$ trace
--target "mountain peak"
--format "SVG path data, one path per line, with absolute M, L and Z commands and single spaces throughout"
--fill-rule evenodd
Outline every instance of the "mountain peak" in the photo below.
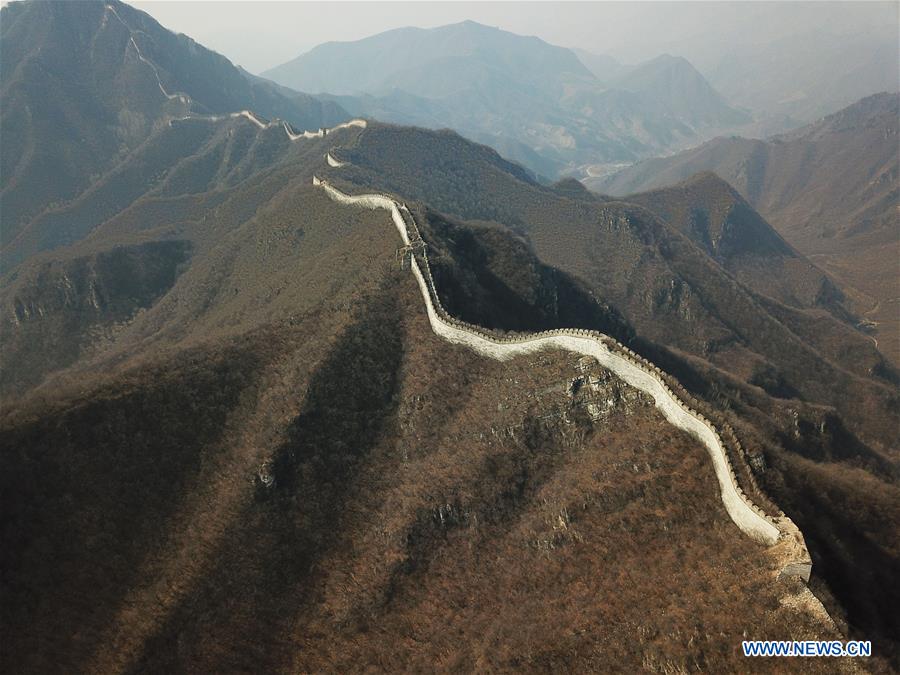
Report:
M 737 199 L 743 199 L 735 189 L 725 180 L 712 170 L 703 170 L 685 179 L 676 186 L 685 189 L 697 189 L 727 193 Z
M 768 223 L 760 216 L 732 186 L 712 171 L 702 171 L 673 186 L 631 196 L 629 200 L 642 205 L 657 213 L 700 245 L 711 255 L 721 261 L 745 255 L 773 258 L 795 258 L 796 254 Z
M 448 82 L 476 80 L 502 70 L 503 77 L 526 82 L 533 86 L 546 88 L 548 82 L 554 82 L 562 72 L 590 78 L 590 73 L 571 51 L 548 44 L 536 37 L 526 37 L 470 20 L 431 28 L 399 28 L 352 42 L 322 44 L 286 63 L 265 72 L 264 76 L 294 89 L 342 95 L 376 94 L 396 88 L 421 96 L 444 96 L 442 87 Z
M 827 116 L 812 125 L 781 136 L 782 139 L 796 138 L 802 135 L 810 140 L 819 136 L 862 129 L 871 124 L 886 119 L 900 119 L 900 95 L 896 92 L 880 92 L 866 97 L 838 111 Z
M 663 54 L 626 71 L 613 84 L 623 89 L 664 102 L 671 112 L 681 119 L 694 121 L 692 123 L 722 127 L 741 124 L 750 121 L 750 116 L 729 106 L 722 96 L 715 90 L 698 70 L 685 57 Z
M 495 31 L 499 31 L 506 32 L 498 27 L 490 26 L 481 23 L 470 19 L 466 19 L 455 24 L 451 24 L 444 27 L 456 26 L 465 27 L 471 29 L 483 29 Z
M 696 70 L 689 60 L 682 56 L 668 53 L 663 53 L 644 63 L 646 64 L 667 65 L 689 68 L 692 70 Z

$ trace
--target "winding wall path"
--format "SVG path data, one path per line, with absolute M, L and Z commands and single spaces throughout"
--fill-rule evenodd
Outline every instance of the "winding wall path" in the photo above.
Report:
M 265 121 L 249 110 L 242 111 L 221 115 L 187 115 L 170 121 L 194 119 L 216 122 L 227 119 L 242 117 L 247 119 L 260 128 L 265 129 L 281 127 L 291 141 L 313 138 L 323 138 L 328 132 L 350 127 L 366 128 L 366 121 L 362 119 L 353 119 L 328 129 L 320 128 L 316 131 L 295 132 L 288 122 L 281 120 Z M 119 15 L 113 6 L 106 4 L 103 21 L 105 26 L 107 18 L 106 12 L 110 13 L 128 30 L 130 35 L 128 45 L 133 48 L 139 60 L 150 67 L 154 75 L 160 91 L 167 100 L 177 100 L 184 104 L 189 104 L 192 99 L 188 94 L 181 92 L 171 93 L 166 90 L 159 75 L 159 70 L 155 64 L 144 56 L 134 37 L 136 33 L 145 33 L 138 29 L 132 29 Z
M 172 121 L 197 120 L 209 122 L 217 122 L 237 118 L 245 118 L 262 130 L 282 128 L 291 142 L 304 139 L 323 138 L 328 134 L 342 129 L 354 127 L 365 128 L 368 123 L 363 119 L 353 119 L 329 128 L 320 128 L 315 131 L 294 132 L 289 123 L 283 120 L 265 121 L 248 109 L 223 115 L 188 115 L 170 119 L 170 125 Z M 343 166 L 345 163 L 338 162 L 328 155 L 329 165 L 334 167 Z
M 645 361 L 612 338 L 596 331 L 577 329 L 560 329 L 533 334 L 499 338 L 479 328 L 453 318 L 442 308 L 431 274 L 426 251 L 414 219 L 406 207 L 388 195 L 374 194 L 351 196 L 314 177 L 313 183 L 324 188 L 332 199 L 345 204 L 389 211 L 403 243 L 411 253 L 410 265 L 422 293 L 430 324 L 435 333 L 450 342 L 467 346 L 485 357 L 503 360 L 549 348 L 563 349 L 594 358 L 629 384 L 649 394 L 668 422 L 694 435 L 707 449 L 713 463 L 723 503 L 730 517 L 741 530 L 753 538 L 771 546 L 781 544 L 785 573 L 809 578 L 811 563 L 802 535 L 792 521 L 782 514 L 777 519 L 767 515 L 746 496 L 738 484 L 720 435 L 712 423 L 685 403 L 667 384 L 660 369 Z M 266 122 L 247 109 L 225 115 L 189 115 L 179 119 L 199 119 L 211 121 L 243 117 L 263 130 L 280 126 L 291 141 L 325 137 L 329 130 L 294 132 L 288 123 L 278 120 Z M 161 92 L 166 98 L 188 103 L 190 98 L 181 92 L 169 93 L 163 85 L 155 64 L 144 57 L 134 37 L 134 30 L 124 22 L 111 5 L 105 6 L 130 33 L 129 45 L 133 47 L 139 59 L 152 69 Z M 350 127 L 366 128 L 365 120 L 356 119 L 336 126 L 332 130 Z M 328 153 L 326 163 L 333 168 L 346 165 Z
M 348 195 L 314 176 L 313 183 L 323 188 L 334 201 L 349 205 L 389 211 L 403 243 L 411 252 L 410 265 L 425 302 L 429 322 L 435 333 L 450 342 L 466 346 L 486 357 L 503 360 L 549 348 L 561 349 L 592 357 L 629 384 L 649 394 L 660 411 L 669 422 L 693 435 L 706 447 L 713 464 L 723 503 L 730 517 L 741 530 L 756 540 L 778 549 L 783 574 L 809 579 L 811 563 L 802 535 L 792 521 L 783 514 L 772 518 L 753 503 L 738 484 L 720 435 L 712 423 L 681 400 L 665 381 L 662 371 L 610 337 L 596 331 L 577 329 L 561 329 L 532 334 L 498 338 L 477 327 L 452 318 L 441 306 L 431 274 L 426 251 L 414 219 L 407 208 L 389 195 L 380 194 Z

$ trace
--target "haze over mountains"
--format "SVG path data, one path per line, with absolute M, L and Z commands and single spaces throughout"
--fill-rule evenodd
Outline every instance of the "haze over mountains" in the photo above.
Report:
M 883 22 L 846 32 L 823 29 L 787 36 L 764 45 L 744 44 L 734 46 L 729 55 L 703 71 L 715 87 L 734 104 L 774 116 L 786 116 L 804 122 L 814 121 L 871 94 L 883 91 L 896 92 L 900 86 L 900 66 L 895 31 L 897 7 L 892 3 L 871 3 L 887 8 L 888 12 Z
M 469 21 L 434 29 L 402 28 L 353 43 L 326 43 L 263 75 L 297 90 L 330 93 L 349 112 L 399 123 L 432 127 L 452 127 L 470 138 L 493 146 L 504 155 L 550 178 L 577 171 L 582 165 L 627 162 L 708 137 L 710 132 L 749 123 L 750 115 L 730 107 L 686 60 L 665 55 L 606 80 L 594 74 L 571 50 L 552 46 L 535 37 L 524 37 Z
M 637 63 L 666 52 L 686 57 L 731 104 L 751 110 L 755 116 L 775 122 L 779 118 L 802 123 L 813 122 L 867 96 L 882 91 L 896 92 L 900 83 L 900 61 L 896 39 L 900 10 L 894 2 L 783 3 L 719 3 L 710 7 L 652 5 L 623 8 L 608 8 L 605 30 L 611 34 L 596 47 L 582 39 L 579 47 L 614 57 L 624 64 Z M 770 127 L 769 134 L 781 131 Z
M 900 326 L 897 309 L 900 287 L 896 272 L 900 251 L 897 233 L 898 178 L 900 168 L 897 149 L 900 99 L 897 94 L 872 95 L 803 129 L 765 140 L 721 137 L 682 153 L 643 162 L 604 179 L 587 179 L 587 185 L 602 192 L 623 195 L 674 184 L 702 171 L 712 171 L 730 183 L 779 229 L 786 239 L 852 289 L 859 310 L 876 330 L 880 347 L 896 361 L 900 363 Z
M 878 28 L 866 38 L 844 33 L 778 37 L 771 45 L 747 44 L 736 35 L 733 55 L 724 43 L 715 62 L 704 51 L 697 54 L 708 66 L 709 80 L 683 57 L 664 54 L 636 65 L 624 64 L 611 56 L 553 46 L 535 37 L 525 37 L 469 21 L 433 29 L 401 28 L 353 42 L 327 43 L 263 73 L 267 77 L 298 90 L 333 94 L 351 113 L 433 128 L 450 127 L 547 177 L 604 175 L 613 166 L 692 145 L 726 131 L 756 137 L 780 133 L 880 90 L 896 90 L 900 80 L 893 34 Z
M 429 32 L 409 29 L 312 51 L 305 77 L 340 76 L 353 86 L 326 97 L 264 82 L 120 2 L 29 2 L 2 8 L 2 260 L 0 275 L 0 581 L 3 672 L 351 672 L 360 670 L 563 671 L 741 671 L 741 639 L 872 639 L 876 671 L 900 664 L 900 555 L 895 534 L 900 517 L 900 374 L 863 329 L 853 292 L 785 233 L 812 230 L 823 220 L 815 194 L 844 188 L 835 235 L 891 238 L 890 205 L 898 178 L 886 155 L 896 97 L 875 97 L 799 133 L 764 143 L 762 170 L 739 152 L 734 176 L 672 168 L 665 181 L 624 198 L 593 193 L 573 178 L 549 184 L 496 150 L 465 137 L 484 119 L 483 133 L 522 128 L 508 145 L 554 168 L 606 151 L 634 158 L 742 117 L 683 59 L 668 56 L 628 69 L 470 22 Z M 783 509 L 802 531 L 814 564 L 810 586 L 783 571 L 778 551 L 746 537 L 727 514 L 706 446 L 666 421 L 652 397 L 596 363 L 559 350 L 538 351 L 500 363 L 435 335 L 409 262 L 425 263 L 425 252 L 439 299 L 448 312 L 498 337 L 560 327 L 590 328 L 614 337 L 679 381 L 718 430 L 733 427 L 742 444 L 728 449 L 739 487 L 771 517 Z M 313 176 L 350 195 L 385 193 L 405 205 L 425 245 L 405 249 L 388 212 L 333 201 Z M 335 126 L 366 104 L 426 115 L 451 112 L 470 129 L 434 131 L 371 119 Z M 826 673 L 835 665 L 810 659 L 786 667 Z

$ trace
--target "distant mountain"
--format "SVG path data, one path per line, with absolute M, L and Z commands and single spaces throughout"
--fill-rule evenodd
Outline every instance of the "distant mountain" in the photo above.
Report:
M 406 28 L 389 31 L 357 42 L 324 44 L 289 62 L 266 72 L 265 76 L 289 87 L 329 94 L 351 113 L 398 123 L 437 128 L 450 127 L 475 140 L 492 145 L 509 158 L 523 163 L 539 175 L 550 177 L 581 171 L 584 165 L 628 161 L 706 137 L 712 129 L 732 128 L 750 121 L 748 115 L 729 107 L 685 60 L 665 57 L 631 69 L 608 61 L 608 74 L 598 78 L 572 51 L 547 44 L 536 37 L 524 37 L 469 21 L 433 29 Z
M 633 28 L 607 41 L 594 41 L 592 49 L 626 63 L 636 63 L 665 52 L 686 57 L 731 105 L 751 111 L 757 119 L 795 121 L 793 127 L 805 125 L 879 91 L 896 92 L 900 86 L 900 62 L 898 58 L 897 29 L 900 13 L 895 2 L 840 2 L 823 5 L 812 3 L 752 3 L 658 7 L 652 4 L 635 10 Z M 770 123 L 751 137 L 762 138 L 794 127 L 779 128 Z M 640 29 L 641 22 L 653 23 L 660 31 Z
M 729 184 L 711 172 L 704 172 L 672 187 L 633 195 L 628 200 L 643 205 L 655 212 L 699 244 L 710 255 L 723 264 L 727 264 L 733 259 L 747 256 L 799 257 L 779 235 L 749 205 Z
M 576 48 L 572 50 L 578 58 L 598 80 L 606 84 L 613 82 L 621 77 L 635 68 L 635 66 L 623 64 L 615 58 L 606 54 L 599 55 L 582 49 Z
M 700 171 L 713 171 L 731 184 L 774 225 L 786 240 L 806 255 L 815 256 L 815 260 L 850 289 L 871 328 L 876 328 L 879 347 L 900 363 L 900 322 L 892 304 L 900 294 L 896 274 L 896 261 L 900 256 L 896 210 L 900 189 L 897 148 L 900 95 L 887 93 L 871 96 L 800 130 L 763 141 L 738 138 L 719 138 L 683 153 L 642 162 L 606 179 L 587 179 L 587 185 L 602 192 L 621 195 L 672 185 Z
M 612 86 L 658 99 L 667 110 L 679 119 L 688 120 L 696 127 L 710 127 L 736 126 L 751 121 L 750 115 L 730 107 L 725 100 L 686 59 L 665 54 L 639 65 L 623 73 L 612 82 Z
M 797 33 L 763 44 L 749 41 L 721 51 L 710 67 L 703 70 L 709 81 L 733 103 L 767 115 L 786 115 L 804 122 L 810 122 L 872 94 L 882 91 L 895 92 L 900 88 L 900 60 L 898 56 L 896 28 L 897 12 L 894 6 L 892 19 L 879 28 L 871 27 L 842 34 L 820 29 L 805 33 Z M 888 3 L 883 3 L 881 7 L 890 12 Z
M 825 307 L 842 318 L 849 318 L 841 292 L 825 274 L 787 244 L 781 236 L 726 182 L 711 172 L 698 174 L 675 186 L 629 196 L 628 201 L 647 207 L 690 238 L 744 284 L 765 295 L 796 307 Z
M 348 115 L 335 104 L 285 90 L 259 78 L 248 77 L 225 58 L 201 46 L 188 37 L 171 33 L 146 14 L 118 1 L 52 2 L 14 2 L 2 8 L 0 70 L 4 103 L 0 121 L 0 133 L 3 137 L 0 196 L 3 218 L 1 245 L 8 246 L 38 212 L 47 206 L 71 199 L 169 119 L 190 114 L 216 114 L 251 109 L 266 117 L 281 117 L 301 129 L 316 128 L 346 119 Z
M 592 78 L 588 70 L 570 50 L 550 45 L 535 37 L 525 37 L 469 21 L 431 29 L 409 28 L 396 29 L 354 42 L 330 42 L 317 47 L 291 61 L 265 72 L 264 76 L 294 89 L 316 93 L 381 95 L 399 89 L 428 98 L 439 98 L 490 84 L 501 76 L 542 93 L 555 94 L 564 79 Z

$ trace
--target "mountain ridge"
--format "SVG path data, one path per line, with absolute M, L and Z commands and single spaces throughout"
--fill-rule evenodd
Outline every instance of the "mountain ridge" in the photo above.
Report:
M 518 78 L 540 88 L 546 78 L 541 73 L 568 72 L 575 76 L 590 76 L 589 72 L 569 50 L 550 45 L 533 36 L 521 36 L 472 21 L 464 21 L 435 28 L 402 27 L 355 41 L 324 43 L 286 63 L 266 71 L 263 75 L 297 89 L 340 95 L 350 95 L 362 93 L 379 94 L 385 89 L 404 88 L 404 73 L 409 67 L 411 54 L 418 54 L 419 64 L 464 55 L 490 55 L 512 70 Z M 354 68 L 346 75 L 322 75 L 321 71 L 343 58 L 339 51 L 353 49 Z M 540 47 L 540 57 L 535 59 L 524 45 Z M 343 83 L 339 78 L 348 76 L 353 72 L 359 79 Z M 414 86 L 416 92 L 423 90 L 418 86 Z
M 452 127 L 477 142 L 490 144 L 506 156 L 551 179 L 578 172 L 585 164 L 618 161 L 645 156 L 657 149 L 676 147 L 711 130 L 749 122 L 747 114 L 730 108 L 693 67 L 682 61 L 667 70 L 646 63 L 629 70 L 635 78 L 628 87 L 601 82 L 571 50 L 473 22 L 465 22 L 431 29 L 413 28 L 396 29 L 357 41 L 322 45 L 264 73 L 284 85 L 325 92 L 353 114 L 397 123 L 435 128 Z M 680 84 L 669 82 L 663 95 L 654 92 L 653 77 L 658 81 L 678 79 Z M 686 84 L 691 84 L 691 97 L 681 94 Z M 628 83 L 627 72 L 620 81 Z
M 74 5 L 63 2 L 18 2 L 3 6 L 2 77 L 5 103 L 0 123 L 4 141 L 0 203 L 4 211 L 3 247 L 37 214 L 40 205 L 74 199 L 90 182 L 135 148 L 168 119 L 189 114 L 221 114 L 250 108 L 267 117 L 283 117 L 300 127 L 317 128 L 350 118 L 339 106 L 297 93 L 288 98 L 273 84 L 248 79 L 224 57 L 202 47 L 189 38 L 164 29 L 148 15 L 116 0 L 94 0 Z M 89 87 L 92 93 L 85 97 L 83 87 Z
M 718 431 L 702 414 L 690 408 L 679 395 L 680 384 L 673 392 L 661 370 L 612 338 L 597 331 L 563 328 L 536 333 L 497 337 L 479 327 L 460 321 L 447 313 L 440 303 L 440 296 L 434 284 L 426 252 L 427 244 L 422 240 L 414 218 L 407 208 L 396 201 L 376 194 L 347 195 L 314 176 L 312 184 L 324 188 L 331 198 L 342 203 L 370 208 L 377 206 L 390 212 L 403 242 L 408 248 L 407 255 L 413 273 L 420 286 L 431 326 L 434 332 L 449 342 L 463 344 L 478 353 L 500 361 L 508 360 L 518 354 L 554 347 L 572 351 L 595 359 L 627 382 L 651 395 L 670 423 L 702 430 L 693 432 L 707 442 L 719 479 L 726 508 L 737 526 L 747 534 L 772 546 L 780 541 L 793 539 L 800 546 L 795 553 L 798 557 L 787 561 L 784 573 L 801 575 L 808 581 L 808 552 L 796 527 L 788 520 L 780 521 L 768 515 L 746 498 L 738 483 Z M 686 413 L 693 420 L 688 423 L 678 409 Z M 650 375 L 650 381 L 638 373 Z
M 819 298 L 822 276 L 727 185 L 709 176 L 640 204 L 589 193 L 571 180 L 545 185 L 524 168 L 450 130 L 432 131 L 367 120 L 304 133 L 249 106 L 217 113 L 207 108 L 166 119 L 30 230 L 38 244 L 0 277 L 0 494 L 2 670 L 25 673 L 421 670 L 488 671 L 739 670 L 747 664 L 735 646 L 748 635 L 777 639 L 872 639 L 874 670 L 896 662 L 900 561 L 892 526 L 900 519 L 897 462 L 898 374 L 838 310 L 840 297 Z M 738 495 L 728 464 L 762 524 L 782 510 L 801 530 L 814 565 L 810 587 L 834 621 L 828 620 L 798 578 L 777 579 L 776 557 L 737 529 L 721 497 Z M 176 92 L 187 88 L 143 64 L 120 27 L 112 48 L 97 51 L 129 66 L 124 80 L 155 105 L 184 107 Z M 597 332 L 613 337 L 619 360 L 589 359 L 556 348 L 581 339 L 598 349 Z M 89 45 L 100 15 L 59 26 L 59 43 Z M 461 337 L 491 336 L 489 359 L 434 332 Z M 334 201 L 314 178 L 377 208 L 348 208 Z M 689 414 L 674 399 L 688 402 L 699 438 L 671 424 L 668 415 Z M 647 98 L 624 90 L 602 105 L 623 112 Z M 780 283 L 762 286 L 740 277 L 749 261 Z M 496 93 L 531 101 L 523 82 Z M 190 69 L 189 54 L 175 51 L 173 70 Z M 86 89 L 82 102 L 95 107 L 103 90 Z M 428 306 L 458 319 L 434 324 Z M 812 662 L 800 666 L 817 672 L 834 666 Z M 809 276 L 780 274 L 796 264 Z M 138 35 L 142 55 L 157 59 Z
M 882 326 L 876 333 L 878 342 L 894 363 L 900 362 L 900 340 L 896 339 L 900 325 L 894 312 L 888 309 L 900 291 L 894 280 L 900 245 L 897 240 L 895 206 L 898 193 L 898 158 L 894 150 L 900 106 L 899 94 L 883 93 L 869 96 L 806 127 L 764 140 L 720 138 L 670 157 L 648 160 L 603 179 L 586 179 L 590 188 L 619 194 L 638 192 L 678 182 L 699 171 L 713 171 L 736 188 L 797 249 L 812 258 L 839 281 L 854 302 L 860 315 L 872 312 L 868 319 Z

